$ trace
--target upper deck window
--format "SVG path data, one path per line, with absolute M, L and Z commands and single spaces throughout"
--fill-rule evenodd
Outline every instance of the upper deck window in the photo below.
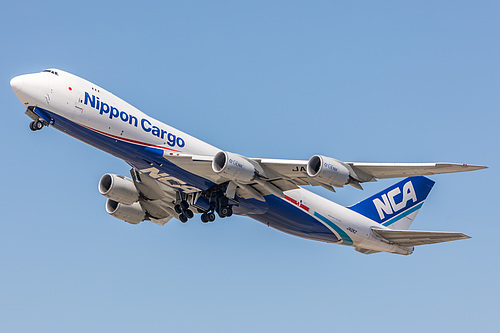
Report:
M 42 72 L 48 72 L 54 74 L 58 76 L 58 73 L 57 72 L 52 70 L 47 69 Z

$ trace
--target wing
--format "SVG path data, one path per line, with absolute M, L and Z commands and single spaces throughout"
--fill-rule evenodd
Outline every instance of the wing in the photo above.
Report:
M 394 178 L 414 176 L 434 175 L 437 174 L 452 173 L 478 170 L 486 168 L 485 166 L 451 163 L 370 163 L 348 162 L 351 167 L 375 178 L 385 179 L 386 178 Z
M 305 185 L 321 186 L 335 193 L 334 187 L 342 187 L 349 184 L 362 190 L 360 183 L 373 181 L 377 178 L 387 178 L 469 171 L 481 169 L 486 167 L 473 165 L 446 163 L 372 163 L 342 162 L 332 158 L 317 155 L 308 160 L 290 160 L 278 159 L 250 158 L 227 152 L 219 152 L 213 156 L 164 153 L 161 157 L 186 171 L 211 181 L 214 185 L 208 189 L 180 193 L 178 188 L 170 186 L 139 170 L 131 170 L 132 180 L 139 194 L 139 203 L 147 218 L 156 223 L 162 225 L 173 217 L 181 218 L 178 206 L 179 202 L 188 200 L 199 209 L 206 210 L 210 208 L 210 201 L 205 207 L 197 204 L 201 196 L 209 196 L 217 191 L 221 191 L 229 199 L 233 199 L 237 196 L 247 199 L 253 198 L 265 202 L 265 196 L 271 194 L 284 198 L 284 192 L 295 189 Z M 134 220 L 134 216 L 128 216 L 124 219 Z M 430 240 L 424 240 L 424 244 L 428 244 Z M 161 161 L 157 160 L 156 163 L 161 166 Z
M 245 198 L 254 198 L 262 200 L 264 195 L 273 194 L 283 197 L 283 192 L 307 185 L 321 186 L 335 193 L 334 187 L 342 187 L 347 184 L 362 190 L 360 183 L 374 181 L 378 178 L 394 178 L 471 171 L 487 168 L 483 166 L 451 163 L 374 163 L 344 162 L 331 158 L 317 155 L 308 160 L 288 160 L 282 159 L 248 158 L 234 154 L 225 156 L 235 156 L 248 162 L 255 172 L 255 178 L 250 181 L 240 181 L 230 175 L 215 172 L 212 166 L 213 156 L 188 155 L 178 154 L 174 155 L 164 155 L 163 157 L 182 168 L 188 171 L 208 179 L 217 184 L 228 182 L 233 182 L 237 194 Z M 317 172 L 312 177 L 308 167 L 316 157 Z M 322 167 L 329 164 L 330 168 Z
M 432 244 L 450 241 L 471 238 L 463 233 L 449 232 L 421 231 L 405 230 L 395 230 L 375 229 L 371 229 L 374 233 L 388 241 L 403 246 L 415 246 L 419 245 Z
M 413 176 L 419 176 L 472 171 L 488 168 L 484 166 L 453 163 L 371 163 L 349 162 L 339 162 L 345 165 L 350 172 L 351 179 L 359 183 L 373 181 L 378 178 L 380 179 L 391 178 L 399 178 Z M 314 186 L 318 185 L 317 181 L 311 181 L 311 177 L 307 175 L 307 165 L 309 161 L 269 159 L 257 159 L 263 165 L 277 173 L 292 179 L 298 179 L 300 183 L 307 183 Z

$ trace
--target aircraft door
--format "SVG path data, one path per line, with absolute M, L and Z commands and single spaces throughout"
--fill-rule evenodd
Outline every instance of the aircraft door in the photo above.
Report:
M 83 98 L 84 98 L 83 94 L 79 92 L 75 92 L 75 95 L 79 97 L 75 100 L 75 111 L 83 114 L 84 109 L 83 106 Z

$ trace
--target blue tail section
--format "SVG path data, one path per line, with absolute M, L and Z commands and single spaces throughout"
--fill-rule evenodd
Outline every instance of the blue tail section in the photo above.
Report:
M 415 216 L 434 185 L 434 181 L 422 176 L 416 177 L 409 177 L 390 187 L 348 208 L 379 223 L 392 229 L 408 229 Z

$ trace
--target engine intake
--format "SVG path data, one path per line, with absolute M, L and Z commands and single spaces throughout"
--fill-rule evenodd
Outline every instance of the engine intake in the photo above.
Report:
M 215 173 L 220 174 L 229 179 L 246 183 L 253 181 L 255 178 L 256 171 L 254 166 L 252 162 L 247 158 L 243 156 L 236 154 L 228 152 L 223 152 L 221 151 L 215 155 L 212 164 L 212 168 Z
M 104 196 L 117 202 L 122 203 L 126 205 L 130 205 L 139 200 L 139 193 L 136 188 L 132 180 L 129 178 L 122 176 L 108 173 L 102 176 L 99 182 L 98 187 L 100 193 Z
M 145 220 L 146 215 L 141 206 L 138 202 L 136 202 L 130 205 L 126 205 L 122 203 L 115 201 L 109 198 L 106 203 L 106 211 L 114 217 L 132 224 L 137 224 Z
M 311 157 L 307 164 L 307 173 L 309 177 L 315 178 L 321 183 L 339 187 L 346 185 L 349 181 L 349 177 L 350 173 L 346 166 L 344 166 L 341 162 L 337 160 L 332 158 L 319 155 L 314 155 L 316 156 Z

